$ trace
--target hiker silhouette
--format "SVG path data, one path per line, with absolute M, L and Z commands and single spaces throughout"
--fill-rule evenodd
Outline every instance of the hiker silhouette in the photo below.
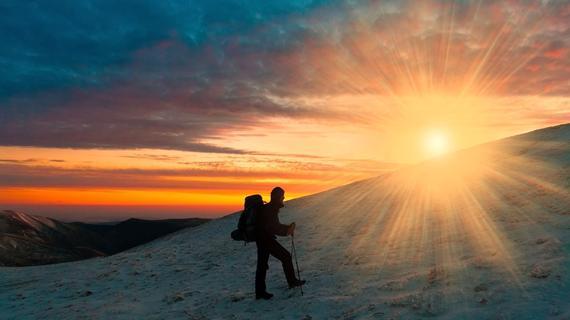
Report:
M 271 198 L 269 203 L 265 204 L 256 217 L 256 226 L 255 231 L 256 235 L 257 257 L 257 265 L 255 283 L 256 299 L 271 299 L 272 295 L 266 291 L 266 275 L 268 268 L 268 260 L 270 255 L 280 260 L 284 271 L 289 288 L 301 286 L 306 282 L 296 278 L 291 254 L 276 240 L 276 235 L 283 236 L 293 235 L 295 230 L 295 222 L 288 225 L 280 223 L 278 215 L 280 208 L 284 207 L 283 200 L 284 202 L 285 191 L 279 187 L 275 187 L 271 192 Z

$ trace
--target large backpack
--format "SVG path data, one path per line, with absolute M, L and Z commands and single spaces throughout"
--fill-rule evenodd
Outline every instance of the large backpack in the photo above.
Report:
M 232 232 L 231 235 L 232 239 L 239 241 L 244 241 L 248 242 L 255 241 L 255 237 L 256 217 L 258 213 L 262 210 L 264 203 L 261 195 L 257 194 L 255 195 L 251 195 L 246 197 L 244 203 L 244 209 L 241 214 L 238 223 L 237 229 Z

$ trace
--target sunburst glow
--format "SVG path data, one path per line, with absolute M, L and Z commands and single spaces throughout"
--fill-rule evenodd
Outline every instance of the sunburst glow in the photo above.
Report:
M 434 130 L 428 133 L 427 133 L 424 139 L 424 145 L 426 153 L 430 156 L 441 156 L 449 151 L 449 139 L 447 135 L 443 132 L 438 130 Z

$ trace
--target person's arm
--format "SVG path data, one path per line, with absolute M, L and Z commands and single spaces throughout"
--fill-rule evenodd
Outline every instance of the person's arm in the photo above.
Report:
M 272 212 L 270 216 L 270 218 L 267 222 L 267 228 L 272 234 L 281 236 L 285 236 L 289 235 L 289 233 L 290 225 L 281 224 L 279 220 L 277 212 Z

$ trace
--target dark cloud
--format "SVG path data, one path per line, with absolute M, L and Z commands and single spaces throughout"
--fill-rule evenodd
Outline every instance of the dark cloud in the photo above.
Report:
M 120 156 L 125 158 L 140 159 L 144 159 L 162 161 L 175 161 L 181 159 L 181 157 L 179 156 L 164 155 L 150 154 L 136 154 L 132 155 L 128 155 Z
M 233 159 L 210 161 L 187 161 L 178 163 L 186 166 L 177 168 L 103 168 L 87 166 L 81 167 L 59 167 L 53 164 L 54 160 L 29 159 L 25 160 L 0 159 L 0 187 L 50 187 L 73 188 L 129 188 L 182 189 L 217 189 L 221 190 L 259 187 L 261 189 L 270 188 L 276 179 L 283 179 L 297 190 L 308 188 L 320 188 L 327 182 L 331 183 L 343 175 L 356 179 L 382 173 L 397 168 L 401 165 L 370 160 L 310 158 L 300 157 L 298 161 L 293 158 L 285 158 L 266 156 L 244 158 L 239 156 Z M 167 155 L 136 154 L 132 157 L 168 161 L 176 161 L 179 157 Z
M 17 159 L 0 159 L 0 162 L 7 163 L 24 164 L 38 162 L 40 161 L 37 159 L 25 159 L 21 160 Z
M 262 189 L 271 187 L 273 181 L 264 182 L 263 179 L 287 179 L 297 189 L 302 189 L 304 184 L 316 187 L 315 181 L 321 182 L 337 178 L 340 167 L 328 164 L 272 160 L 272 166 L 257 170 L 236 168 L 231 162 L 189 162 L 193 167 L 189 169 L 118 169 L 84 168 L 78 169 L 8 163 L 0 165 L 0 187 L 55 187 L 122 188 L 185 189 L 239 190 L 244 188 L 244 182 L 234 179 L 239 178 L 253 179 L 247 182 L 247 188 L 258 187 Z M 235 178 L 228 181 L 224 180 L 216 181 L 216 178 Z M 203 181 L 206 176 L 210 181 Z M 350 174 L 356 175 L 353 169 Z
M 153 148 L 222 153 L 245 153 L 249 152 L 200 142 L 204 139 L 215 139 L 224 131 L 256 124 L 264 115 L 301 116 L 310 112 L 275 104 L 261 93 L 264 89 L 246 81 L 235 81 L 226 75 L 232 68 L 224 46 L 231 39 L 274 20 L 319 5 L 320 1 L 246 2 L 229 0 L 223 3 L 207 1 L 126 1 L 119 3 L 112 1 L 11 2 L 0 6 L 3 18 L 0 22 L 0 67 L 0 145 L 84 148 Z
M 223 2 L 182 0 L 164 1 L 137 0 L 115 1 L 110 0 L 56 1 L 41 0 L 37 1 L 8 1 L 1 4 L 0 36 L 1 44 L 0 65 L 3 71 L 0 75 L 0 99 L 23 93 L 28 94 L 64 86 L 79 85 L 97 86 L 104 85 L 104 81 L 123 72 L 121 66 L 131 60 L 132 53 L 175 35 L 190 47 L 200 46 L 206 43 L 216 45 L 216 41 L 238 32 L 243 32 L 267 21 L 318 5 L 319 1 L 289 1 L 279 2 L 227 0 Z

